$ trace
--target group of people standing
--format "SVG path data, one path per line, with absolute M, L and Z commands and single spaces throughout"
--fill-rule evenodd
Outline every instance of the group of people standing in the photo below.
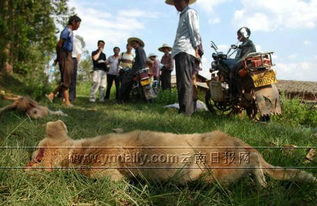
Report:
M 166 44 L 159 48 L 159 51 L 164 52 L 161 62 L 157 59 L 157 55 L 153 54 L 146 56 L 144 49 L 145 44 L 141 39 L 134 37 L 128 39 L 125 52 L 120 53 L 120 47 L 113 47 L 113 55 L 107 58 L 106 55 L 103 51 L 106 43 L 102 40 L 99 40 L 97 44 L 98 49 L 92 52 L 93 70 L 93 84 L 90 93 L 89 102 L 96 102 L 96 97 L 99 90 L 99 101 L 102 102 L 109 99 L 112 86 L 115 82 L 116 90 L 116 100 L 121 103 L 125 102 L 129 100 L 129 94 L 133 85 L 133 77 L 138 70 L 145 68 L 149 68 L 149 74 L 155 80 L 161 81 L 163 90 L 171 89 L 171 73 L 173 69 L 173 60 L 170 53 L 172 48 Z M 133 54 L 132 49 L 136 50 Z
M 203 54 L 201 37 L 199 33 L 199 22 L 197 12 L 188 6 L 197 0 L 165 0 L 166 4 L 175 6 L 176 10 L 180 13 L 179 23 L 173 48 L 165 44 L 158 49 L 165 54 L 159 63 L 155 54 L 150 54 L 147 58 L 144 48 L 145 44 L 141 39 L 133 37 L 128 39 L 126 52 L 120 53 L 120 48 L 116 47 L 113 50 L 114 54 L 107 59 L 103 51 L 106 43 L 102 40 L 98 41 L 98 49 L 92 53 L 93 67 L 93 83 L 90 93 L 90 102 L 96 102 L 96 94 L 99 90 L 99 100 L 102 101 L 109 98 L 112 85 L 115 81 L 116 89 L 116 97 L 119 102 L 124 102 L 128 100 L 130 91 L 133 83 L 133 76 L 136 71 L 149 67 L 151 74 L 155 80 L 161 80 L 162 84 L 162 89 L 171 89 L 171 73 L 173 69 L 175 60 L 176 73 L 178 97 L 180 107 L 179 112 L 189 116 L 195 111 L 195 104 L 193 80 L 199 66 L 200 59 Z M 74 65 L 72 60 L 73 42 L 73 31 L 78 29 L 81 21 L 78 16 L 72 16 L 69 20 L 68 25 L 62 32 L 57 47 L 57 60 L 59 63 L 61 74 L 61 84 L 51 93 L 47 97 L 52 101 L 59 90 L 62 93 L 65 106 L 72 106 L 69 96 L 69 89 L 71 82 L 71 78 Z M 132 47 L 135 51 L 135 56 L 133 56 Z

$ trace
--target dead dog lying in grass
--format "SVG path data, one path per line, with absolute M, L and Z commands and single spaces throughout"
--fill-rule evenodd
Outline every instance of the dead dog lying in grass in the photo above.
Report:
M 26 171 L 37 170 L 42 170 L 51 171 L 55 169 L 78 169 L 81 173 L 94 178 L 108 176 L 113 180 L 120 180 L 124 178 L 132 178 L 139 177 L 155 181 L 167 181 L 171 179 L 180 184 L 199 179 L 207 183 L 212 183 L 217 182 L 223 185 L 227 185 L 250 173 L 254 175 L 257 181 L 261 186 L 266 187 L 265 173 L 275 179 L 280 180 L 303 181 L 317 183 L 317 179 L 311 174 L 304 171 L 293 169 L 287 169 L 273 166 L 266 162 L 258 151 L 242 141 L 219 131 L 199 134 L 179 134 L 145 131 L 134 131 L 126 133 L 110 134 L 88 139 L 74 140 L 67 136 L 67 127 L 61 120 L 54 122 L 48 122 L 46 126 L 46 138 L 39 143 L 38 148 L 33 154 L 32 160 L 26 165 Z M 233 158 L 234 154 L 238 157 Z
M 0 109 L 0 115 L 6 111 L 11 110 L 15 110 L 26 113 L 28 116 L 34 119 L 38 119 L 43 118 L 49 115 L 51 115 L 67 116 L 67 114 L 66 114 L 61 111 L 52 111 L 47 108 L 47 107 L 39 105 L 39 103 L 35 101 L 28 97 L 22 97 L 18 96 L 20 97 L 4 97 L 4 99 L 15 101 L 12 104 L 7 106 Z

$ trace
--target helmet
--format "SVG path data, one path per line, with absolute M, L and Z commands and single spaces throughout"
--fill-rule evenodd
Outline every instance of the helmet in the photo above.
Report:
M 247 39 L 249 38 L 251 34 L 251 30 L 247 27 L 244 27 L 240 28 L 237 32 L 238 35 L 243 37 Z

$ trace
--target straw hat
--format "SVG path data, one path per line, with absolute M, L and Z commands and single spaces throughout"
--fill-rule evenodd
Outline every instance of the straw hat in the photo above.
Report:
M 165 0 L 165 3 L 171 5 L 175 6 L 174 5 L 174 0 Z M 192 4 L 196 2 L 198 0 L 189 0 L 189 4 Z
M 166 48 L 170 51 L 172 50 L 172 46 L 171 48 L 168 44 L 163 44 L 158 50 L 162 52 L 164 52 L 163 49 Z
M 132 44 L 130 43 L 134 41 L 139 42 L 140 46 L 143 47 L 145 46 L 144 42 L 140 39 L 136 37 L 132 37 L 128 39 L 128 44 Z
M 153 53 L 150 53 L 148 57 L 148 58 L 153 57 L 157 57 L 157 55 Z

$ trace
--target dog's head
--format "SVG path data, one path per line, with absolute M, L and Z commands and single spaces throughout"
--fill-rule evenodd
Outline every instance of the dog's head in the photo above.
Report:
M 59 139 L 67 137 L 67 135 L 68 131 L 66 126 L 64 122 L 60 120 L 53 122 L 48 122 L 46 125 L 46 134 L 48 138 L 55 139 Z
M 59 120 L 54 122 L 48 122 L 46 125 L 46 137 L 41 141 L 37 147 L 37 149 L 33 152 L 31 161 L 26 165 L 26 171 L 33 170 L 33 169 L 51 171 L 53 167 L 60 166 L 62 161 L 66 158 L 67 154 L 67 149 L 63 148 L 68 146 L 68 140 L 71 141 L 71 140 L 67 135 L 67 128 L 63 121 Z
M 48 109 L 45 107 L 37 106 L 39 107 L 33 107 L 29 109 L 26 111 L 29 116 L 33 119 L 39 119 L 44 117 L 48 115 Z

